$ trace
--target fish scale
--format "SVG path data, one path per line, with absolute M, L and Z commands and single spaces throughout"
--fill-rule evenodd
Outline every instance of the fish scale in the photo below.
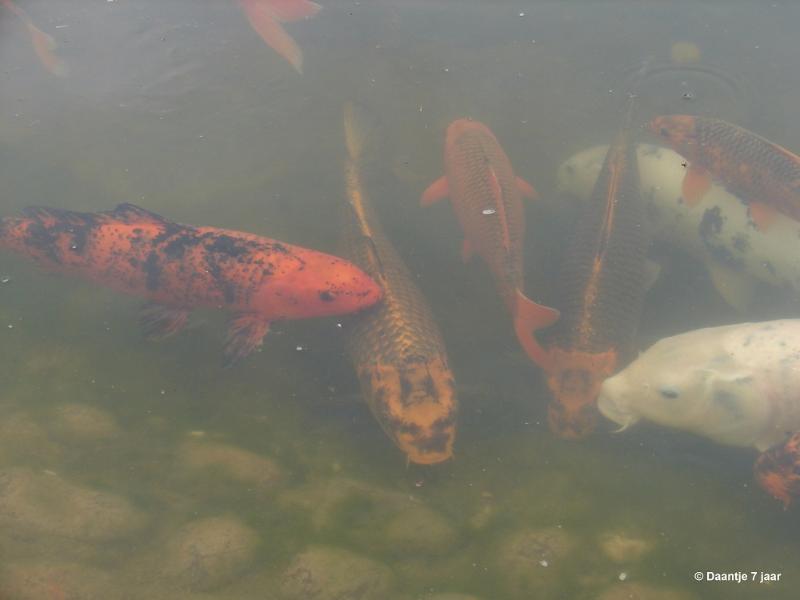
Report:
M 413 280 L 413 276 L 384 232 L 362 183 L 362 155 L 365 132 L 365 117 L 348 104 L 345 110 L 345 130 L 349 154 L 345 166 L 347 200 L 343 253 L 379 283 L 383 291 L 383 302 L 352 320 L 347 341 L 347 351 L 358 375 L 363 395 L 373 414 L 386 433 L 412 462 L 423 464 L 439 463 L 451 457 L 456 431 L 457 402 L 454 377 L 450 369 L 443 339 L 427 301 Z
M 733 194 L 749 204 L 756 203 L 770 207 L 796 220 L 800 220 L 800 158 L 788 150 L 748 130 L 719 119 L 684 115 L 669 115 L 658 117 L 651 121 L 650 129 L 667 140 L 674 149 L 691 161 L 691 168 L 704 170 L 717 179 Z
M 509 309 L 513 310 L 515 292 L 523 286 L 522 255 L 522 241 L 524 237 L 525 224 L 521 201 L 509 159 L 493 138 L 489 138 L 482 130 L 464 132 L 454 140 L 446 162 L 446 171 L 453 197 L 459 197 L 465 205 L 461 211 L 457 211 L 468 240 L 475 244 L 474 251 L 484 258 L 493 274 L 499 291 Z M 469 216 L 462 216 L 462 211 L 468 212 Z M 495 181 L 499 189 L 499 195 L 494 185 Z M 494 183 L 490 172 L 494 173 Z

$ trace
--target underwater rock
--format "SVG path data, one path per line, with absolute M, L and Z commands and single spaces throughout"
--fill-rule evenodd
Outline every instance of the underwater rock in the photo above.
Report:
M 191 522 L 180 529 L 167 541 L 161 569 L 162 574 L 176 584 L 190 590 L 204 591 L 224 585 L 248 568 L 252 562 L 259 539 L 256 533 L 235 517 L 224 516 L 203 519 Z
M 111 600 L 120 596 L 115 592 L 111 577 L 106 573 L 98 569 L 74 563 L 16 563 L 6 564 L 0 567 L 0 598 L 12 600 Z
M 51 430 L 55 436 L 72 441 L 98 441 L 111 439 L 119 435 L 120 430 L 113 416 L 104 410 L 86 404 L 68 403 L 55 407 L 53 411 L 53 419 Z
M 653 549 L 655 544 L 651 541 L 634 535 L 624 531 L 613 531 L 601 535 L 599 541 L 599 545 L 604 555 L 614 562 L 619 563 L 633 562 L 639 560 Z
M 385 527 L 385 546 L 400 555 L 442 555 L 452 548 L 458 539 L 456 530 L 445 517 L 433 510 L 422 505 L 412 505 L 391 518 Z
M 342 549 L 319 546 L 313 546 L 295 557 L 283 575 L 280 587 L 283 600 L 385 600 L 393 587 L 394 577 L 390 569 L 382 564 Z
M 17 412 L 5 415 L 0 423 L 0 461 L 10 465 L 18 464 L 22 462 L 29 463 L 51 464 L 60 460 L 63 455 L 63 448 L 51 439 L 46 430 L 28 415 L 22 412 Z
M 481 600 L 475 596 L 456 593 L 442 593 L 440 594 L 435 594 L 424 596 L 422 600 Z
M 546 597 L 553 592 L 558 582 L 558 570 L 576 543 L 572 535 L 563 529 L 555 527 L 533 530 L 524 530 L 512 534 L 500 542 L 492 557 L 495 568 L 509 593 L 523 597 Z
M 125 537 L 140 529 L 146 522 L 145 516 L 122 497 L 71 483 L 53 472 L 38 472 L 23 468 L 13 468 L 0 471 L 0 526 L 21 534 L 41 534 L 58 536 L 83 541 L 103 541 Z
M 633 582 L 631 583 L 623 583 L 617 584 L 607 589 L 598 596 L 596 600 L 695 600 L 695 596 L 681 591 L 664 588 L 659 588 L 653 587 L 643 584 Z
M 281 472 L 279 466 L 271 459 L 238 447 L 222 443 L 201 441 L 189 441 L 182 444 L 178 450 L 178 462 L 192 472 L 212 471 L 225 477 L 230 480 L 254 487 L 261 491 L 272 491 L 281 478 Z

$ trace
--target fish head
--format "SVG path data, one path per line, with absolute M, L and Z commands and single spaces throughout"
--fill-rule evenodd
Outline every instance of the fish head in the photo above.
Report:
M 687 155 L 692 158 L 690 151 L 692 147 L 696 146 L 698 142 L 695 117 L 688 115 L 664 115 L 653 118 L 648 125 L 648 129 L 675 150 Z
M 564 438 L 575 439 L 584 437 L 594 430 L 597 423 L 598 413 L 596 404 L 601 384 L 613 371 L 617 359 L 614 351 L 596 354 L 576 351 L 568 351 L 558 348 L 550 348 L 551 367 L 548 372 L 547 383 L 553 397 L 548 409 L 548 419 L 551 431 Z
M 624 429 L 641 419 L 664 426 L 694 433 L 724 444 L 746 446 L 759 444 L 769 415 L 769 403 L 756 384 L 756 378 L 732 356 L 718 347 L 703 330 L 660 340 L 619 373 L 603 382 L 597 404 L 601 413 Z
M 358 374 L 370 409 L 386 433 L 406 455 L 409 461 L 418 464 L 434 464 L 442 462 L 452 457 L 456 430 L 457 400 L 453 376 L 443 357 L 437 356 L 431 358 L 411 357 L 401 365 L 376 363 L 359 367 Z
M 452 121 L 448 126 L 446 133 L 446 146 L 454 142 L 464 135 L 469 134 L 475 134 L 488 137 L 495 139 L 494 135 L 486 125 L 478 121 L 468 118 L 463 118 Z
M 357 266 L 341 258 L 315 251 L 298 252 L 291 267 L 264 279 L 259 296 L 254 303 L 274 318 L 292 319 L 349 314 L 371 307 L 383 298 L 382 287 Z

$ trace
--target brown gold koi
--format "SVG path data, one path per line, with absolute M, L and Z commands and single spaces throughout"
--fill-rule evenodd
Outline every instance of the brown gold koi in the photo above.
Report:
M 551 430 L 566 438 L 582 437 L 594 430 L 598 415 L 596 404 L 601 384 L 629 359 L 645 293 L 645 256 L 648 242 L 644 230 L 644 208 L 639 191 L 639 174 L 634 146 L 629 142 L 627 130 L 623 130 L 609 149 L 592 194 L 579 217 L 560 277 L 561 319 L 550 333 L 548 347 L 547 382 L 553 396 L 548 415 Z
M 357 372 L 363 394 L 372 412 L 387 434 L 412 462 L 422 464 L 439 463 L 452 457 L 456 428 L 457 402 L 454 378 L 449 366 L 445 346 L 431 310 L 408 269 L 386 236 L 366 194 L 362 180 L 362 158 L 366 131 L 363 117 L 358 116 L 354 107 L 349 104 L 345 106 L 344 123 L 348 155 L 345 167 L 347 210 L 346 256 L 378 282 L 382 288 L 385 301 L 355 318 L 348 340 L 348 352 Z
M 768 228 L 776 211 L 796 220 L 800 220 L 800 156 L 750 131 L 719 119 L 686 115 L 668 115 L 655 118 L 649 124 L 650 130 L 661 137 L 676 151 L 690 160 L 682 187 L 682 196 L 689 206 L 697 205 L 710 187 L 712 178 L 718 180 L 734 195 L 742 199 L 748 205 L 751 221 L 762 230 Z

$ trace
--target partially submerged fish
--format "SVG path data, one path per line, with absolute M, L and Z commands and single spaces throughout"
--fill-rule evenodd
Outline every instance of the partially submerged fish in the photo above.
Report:
M 66 77 L 69 72 L 67 64 L 60 58 L 55 53 L 57 45 L 53 37 L 38 28 L 28 14 L 11 0 L 0 0 L 1 4 L 20 19 L 27 29 L 33 46 L 39 60 L 43 67 L 51 74 L 61 77 Z
M 630 360 L 646 289 L 646 254 L 649 241 L 645 231 L 644 207 L 641 199 L 636 151 L 626 128 L 620 132 L 608 150 L 588 202 L 582 204 L 560 276 L 561 320 L 548 334 L 548 361 L 543 366 L 553 398 L 549 406 L 548 417 L 551 430 L 568 439 L 581 437 L 594 430 L 597 420 L 596 400 L 602 382 Z
M 313 17 L 323 8 L 318 4 L 309 0 L 238 0 L 240 6 L 247 17 L 250 24 L 264 42 L 272 48 L 292 65 L 299 74 L 303 72 L 303 53 L 292 37 L 286 32 L 281 23 L 290 22 Z
M 768 232 L 756 228 L 750 219 L 746 205 L 720 185 L 714 183 L 704 196 L 702 208 L 694 209 L 682 200 L 681 186 L 685 172 L 685 159 L 671 149 L 640 143 L 637 151 L 641 186 L 648 228 L 657 241 L 673 246 L 689 254 L 707 269 L 712 283 L 727 303 L 743 313 L 754 303 L 756 289 L 762 282 L 800 293 L 800 222 L 776 213 Z M 608 147 L 597 146 L 575 154 L 558 168 L 557 185 L 561 193 L 585 201 L 591 193 Z
M 152 212 L 130 204 L 121 204 L 110 212 L 84 213 L 44 207 L 27 208 L 20 218 L 7 217 L 0 221 L 0 247 L 15 251 L 54 271 L 75 275 L 122 292 L 143 297 L 150 301 L 141 314 L 146 332 L 151 339 L 167 337 L 185 327 L 190 310 L 201 307 L 222 308 L 234 313 L 228 332 L 225 353 L 229 363 L 242 358 L 261 345 L 271 321 L 343 314 L 361 310 L 378 302 L 382 296 L 381 288 L 360 269 L 341 258 L 244 232 L 208 227 L 197 227 L 171 222 Z
M 536 303 L 524 295 L 523 247 L 525 228 L 525 219 L 521 196 L 534 197 L 535 193 L 530 184 L 515 176 L 510 161 L 493 134 L 484 124 L 468 119 L 459 119 L 450 124 L 447 130 L 444 151 L 445 175 L 429 186 L 422 195 L 421 204 L 426 206 L 448 196 L 464 233 L 462 256 L 466 261 L 475 253 L 486 262 L 493 276 L 496 287 L 513 318 L 516 334 L 531 359 L 539 365 L 546 359 L 543 350 L 532 336 L 532 332 L 552 325 L 559 317 L 558 311 Z
M 747 203 L 752 220 L 761 228 L 769 227 L 776 211 L 800 221 L 800 157 L 786 149 L 750 131 L 719 119 L 686 115 L 666 115 L 657 117 L 650 122 L 650 130 L 658 135 L 679 153 L 691 161 L 682 184 L 682 197 L 691 206 L 697 205 L 709 189 L 713 178 L 719 181 L 733 194 Z
M 348 205 L 347 216 L 346 255 L 378 282 L 384 292 L 384 302 L 355 318 L 348 339 L 348 351 L 359 378 L 363 394 L 372 412 L 387 434 L 412 462 L 422 464 L 438 463 L 451 458 L 456 432 L 457 401 L 454 378 L 449 366 L 445 346 L 431 310 L 409 271 L 385 234 L 369 200 L 362 179 L 364 144 L 367 136 L 366 119 L 349 103 L 345 108 L 344 126 L 348 153 L 345 169 Z
M 624 430 L 642 419 L 700 435 L 722 444 L 755 448 L 762 452 L 786 442 L 789 435 L 800 429 L 800 320 L 788 319 L 761 323 L 748 323 L 701 329 L 662 339 L 643 353 L 624 370 L 603 382 L 598 404 L 601 413 Z M 774 463 L 768 456 L 762 460 L 761 473 L 774 472 Z M 767 488 L 773 491 L 777 486 L 773 478 Z M 782 470 L 783 478 L 792 474 Z

